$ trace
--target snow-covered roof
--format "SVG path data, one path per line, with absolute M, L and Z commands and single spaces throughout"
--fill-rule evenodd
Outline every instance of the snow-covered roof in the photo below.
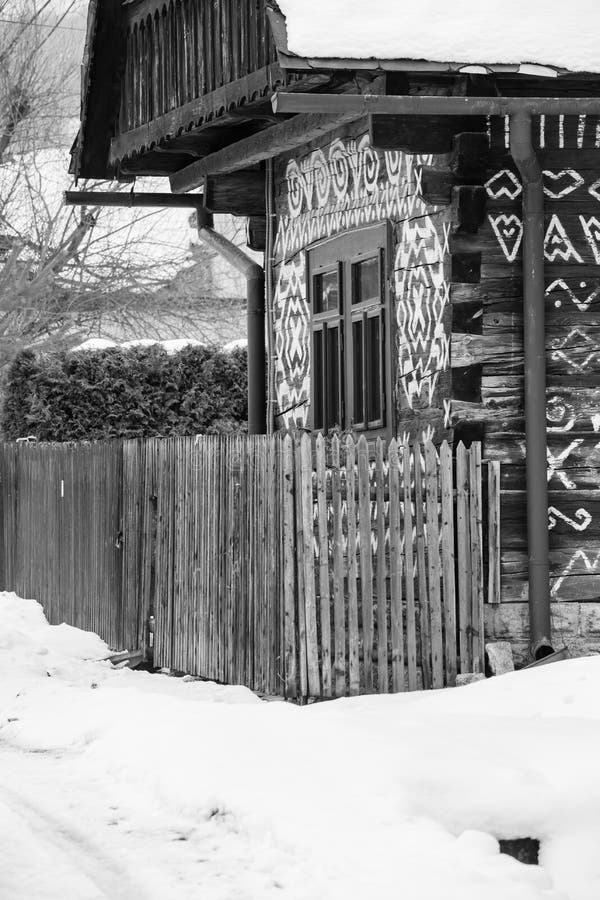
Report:
M 488 0 L 421 0 L 411 3 L 400 0 L 378 0 L 370 5 L 358 0 L 278 0 L 278 5 L 286 20 L 288 51 L 301 57 L 322 58 L 391 59 L 424 60 L 484 65 L 533 63 L 576 71 L 600 72 L 600 0 L 504 0 L 497 2 Z

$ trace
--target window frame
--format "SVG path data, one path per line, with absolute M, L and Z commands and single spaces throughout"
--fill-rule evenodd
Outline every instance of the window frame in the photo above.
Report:
M 306 251 L 307 292 L 310 311 L 311 371 L 309 427 L 313 430 L 321 430 L 326 433 L 338 425 L 343 430 L 354 430 L 370 437 L 392 436 L 394 421 L 392 382 L 392 355 L 394 320 L 390 306 L 390 287 L 391 231 L 388 221 L 346 232 L 313 244 Z M 379 418 L 368 421 L 353 421 L 355 410 L 356 359 L 353 350 L 353 331 L 355 324 L 360 322 L 363 388 L 361 396 L 364 409 L 373 408 L 369 394 L 370 382 L 368 378 L 370 346 L 369 323 L 376 319 L 379 324 Z M 379 296 L 354 303 L 357 265 L 377 256 L 379 263 Z M 338 278 L 338 304 L 336 309 L 315 313 L 316 277 L 334 271 L 337 266 Z M 332 328 L 337 330 L 337 389 L 324 380 L 325 389 L 318 394 L 316 373 L 332 363 L 328 358 L 328 335 Z M 332 415 L 329 406 L 336 401 L 340 416 Z M 320 361 L 317 365 L 317 334 L 322 334 L 320 341 Z M 315 426 L 315 419 L 323 422 L 322 426 Z

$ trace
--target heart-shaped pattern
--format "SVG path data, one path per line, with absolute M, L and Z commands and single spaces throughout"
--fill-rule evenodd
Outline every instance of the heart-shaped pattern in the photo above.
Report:
M 504 196 L 511 200 L 516 198 L 521 193 L 522 188 L 518 178 L 513 172 L 507 169 L 503 169 L 494 175 L 485 185 L 488 196 L 492 199 L 499 199 Z
M 523 225 L 521 219 L 515 215 L 510 215 L 502 214 L 497 216 L 488 216 L 489 221 L 504 254 L 508 262 L 514 262 L 518 253 L 521 244 L 523 233 Z
M 544 188 L 544 193 L 552 199 L 559 199 L 564 197 L 576 190 L 584 183 L 584 179 L 579 173 L 572 169 L 565 169 L 555 173 L 548 170 L 543 170 Z

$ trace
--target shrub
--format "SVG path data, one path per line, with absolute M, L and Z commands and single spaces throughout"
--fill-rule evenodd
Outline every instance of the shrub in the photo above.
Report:
M 170 356 L 159 344 L 147 347 L 115 348 L 94 351 L 60 352 L 37 355 L 30 350 L 22 351 L 15 359 L 8 373 L 2 416 L 2 428 L 5 438 L 14 439 L 31 435 L 46 441 L 91 440 L 120 437 L 124 438 L 229 432 L 246 429 L 247 411 L 247 353 L 244 348 L 228 352 L 208 347 L 190 346 Z

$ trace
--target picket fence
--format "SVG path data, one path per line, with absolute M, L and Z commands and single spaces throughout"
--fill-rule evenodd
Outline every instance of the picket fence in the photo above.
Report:
M 204 436 L 73 444 L 0 444 L 2 555 L 3 587 L 40 600 L 51 623 L 65 622 L 96 631 L 115 649 L 153 649 L 154 664 L 226 683 L 240 683 L 262 693 L 300 699 L 453 685 L 457 672 L 480 670 L 483 664 L 483 603 L 499 596 L 499 475 L 497 464 L 489 464 L 486 511 L 483 502 L 480 445 L 451 447 L 390 442 L 289 435 L 281 436 Z M 147 625 L 152 615 L 155 625 L 152 639 Z

